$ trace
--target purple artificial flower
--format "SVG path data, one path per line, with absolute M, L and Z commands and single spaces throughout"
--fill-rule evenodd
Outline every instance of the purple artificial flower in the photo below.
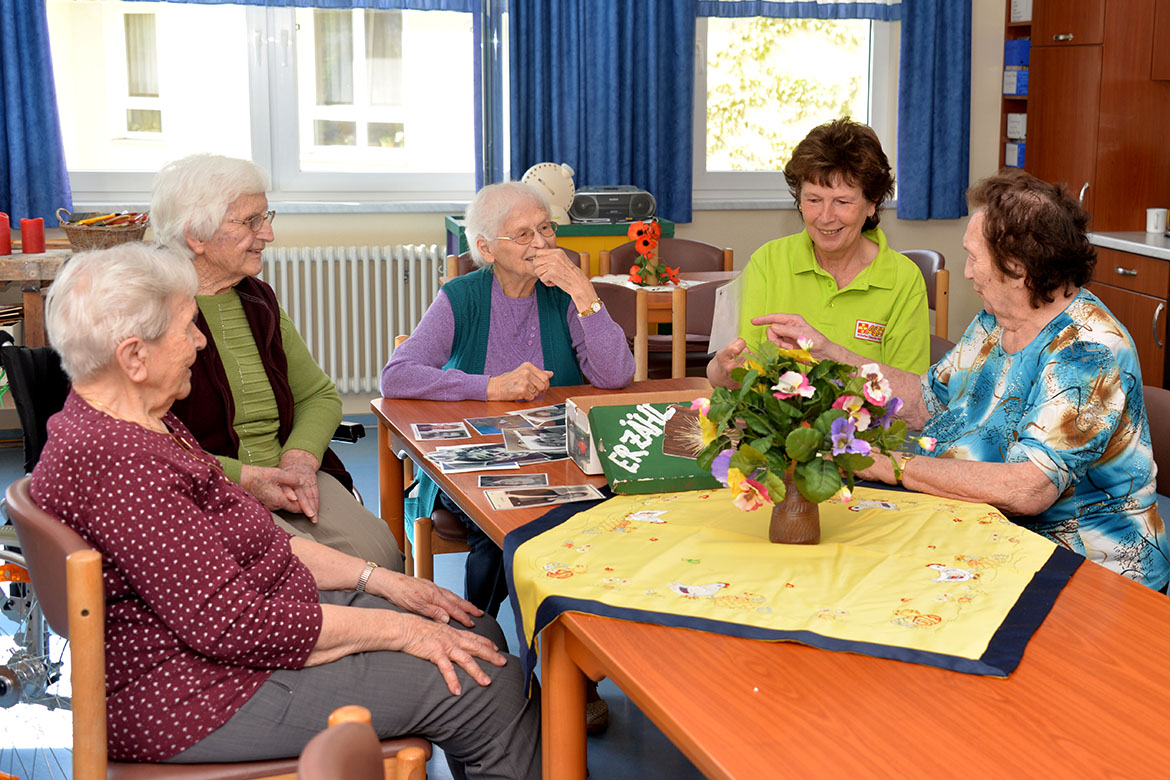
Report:
M 721 452 L 713 459 L 711 467 L 712 475 L 726 487 L 729 486 L 728 472 L 731 458 L 735 450 L 729 449 Z
M 889 400 L 885 406 L 885 414 L 880 418 L 879 423 L 883 429 L 887 429 L 897 413 L 899 412 L 903 405 L 902 399 L 898 397 L 894 397 Z
M 870 444 L 862 439 L 854 438 L 855 426 L 851 419 L 843 417 L 833 421 L 830 433 L 832 444 L 832 452 L 833 456 L 848 453 L 868 455 L 870 451 Z

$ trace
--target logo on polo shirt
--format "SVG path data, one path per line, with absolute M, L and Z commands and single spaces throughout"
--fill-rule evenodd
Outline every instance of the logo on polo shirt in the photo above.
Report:
M 862 320 L 857 320 L 855 326 L 854 338 L 862 340 L 877 343 L 882 343 L 886 324 Z

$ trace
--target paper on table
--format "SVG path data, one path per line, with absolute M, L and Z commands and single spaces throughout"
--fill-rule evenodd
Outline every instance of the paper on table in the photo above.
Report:
M 714 352 L 724 348 L 738 337 L 739 323 L 744 275 L 741 274 L 730 282 L 717 290 L 712 320 L 709 349 Z

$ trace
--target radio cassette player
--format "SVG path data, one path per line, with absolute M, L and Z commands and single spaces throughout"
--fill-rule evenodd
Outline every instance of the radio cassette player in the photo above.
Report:
M 643 220 L 654 216 L 656 208 L 656 201 L 650 193 L 631 185 L 615 185 L 583 188 L 576 192 L 569 210 L 570 216 L 574 222 L 617 222 Z

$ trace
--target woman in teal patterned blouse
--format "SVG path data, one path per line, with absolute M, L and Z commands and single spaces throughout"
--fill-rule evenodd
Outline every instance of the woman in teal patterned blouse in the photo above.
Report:
M 882 365 L 894 395 L 905 400 L 899 415 L 938 443 L 928 458 L 900 452 L 895 460 L 880 459 L 860 476 L 940 496 L 993 504 L 1024 526 L 1127 577 L 1161 591 L 1170 579 L 1170 545 L 1156 506 L 1155 473 L 1137 351 L 1126 329 L 1084 285 L 1090 280 L 1097 256 L 1086 235 L 1087 214 L 1061 189 L 1015 169 L 980 181 L 968 195 L 973 211 L 963 241 L 968 254 L 964 273 L 985 305 L 953 349 L 921 377 Z M 834 344 L 796 318 L 778 316 L 769 326 L 769 338 L 782 346 L 794 346 L 798 337 L 813 338 L 812 354 L 859 364 L 865 361 Z

